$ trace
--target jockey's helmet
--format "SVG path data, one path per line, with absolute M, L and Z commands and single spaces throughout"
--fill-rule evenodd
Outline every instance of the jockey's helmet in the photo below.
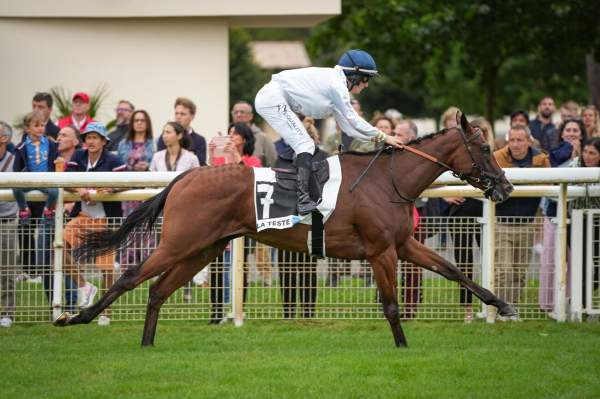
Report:
M 342 68 L 347 77 L 355 76 L 357 75 L 363 77 L 375 77 L 379 75 L 376 64 L 372 56 L 365 51 L 357 49 L 353 49 L 345 52 L 338 61 L 337 66 Z

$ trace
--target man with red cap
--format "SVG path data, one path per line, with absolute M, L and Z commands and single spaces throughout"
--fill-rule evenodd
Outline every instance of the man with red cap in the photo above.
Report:
M 70 125 L 74 126 L 80 131 L 84 131 L 88 123 L 94 121 L 88 114 L 90 107 L 90 98 L 88 94 L 84 92 L 76 92 L 72 98 L 72 115 L 62 118 L 57 122 L 60 129 Z

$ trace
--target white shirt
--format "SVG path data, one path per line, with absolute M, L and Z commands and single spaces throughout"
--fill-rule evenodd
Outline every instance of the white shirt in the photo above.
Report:
M 378 130 L 358 115 L 350 103 L 350 97 L 346 83 L 347 79 L 342 69 L 338 67 L 330 68 L 323 68 L 311 67 L 284 71 L 280 73 L 273 75 L 272 80 L 280 85 L 284 95 L 294 112 L 318 119 L 322 119 L 332 115 L 345 133 L 351 136 L 364 140 L 368 140 L 377 135 Z
M 198 159 L 194 153 L 188 150 L 182 148 L 180 157 L 176 165 L 175 171 L 183 171 L 194 168 L 199 166 L 199 163 Z M 165 150 L 159 151 L 154 154 L 150 166 L 150 171 L 168 171 L 165 158 L 167 151 L 165 148 Z
M 106 215 L 102 202 L 95 202 L 91 204 L 85 201 L 81 201 L 81 211 L 86 214 L 92 218 L 102 218 L 106 217 Z M 100 158 L 99 158 L 92 164 L 88 158 L 87 172 L 95 167 Z M 95 194 L 97 190 L 89 190 L 91 194 Z

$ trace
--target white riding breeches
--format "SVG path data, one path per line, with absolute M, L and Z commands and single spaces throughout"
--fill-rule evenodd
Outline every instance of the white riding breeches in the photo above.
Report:
M 314 142 L 297 116 L 292 110 L 285 97 L 279 84 L 271 81 L 262 88 L 257 94 L 255 101 L 255 106 L 256 110 L 275 131 L 280 134 L 286 143 L 293 149 L 296 154 L 307 152 L 314 155 L 315 147 Z

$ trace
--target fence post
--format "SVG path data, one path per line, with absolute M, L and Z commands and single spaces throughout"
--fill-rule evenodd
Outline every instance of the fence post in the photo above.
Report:
M 244 237 L 239 237 L 233 240 L 232 251 L 232 309 L 234 325 L 240 328 L 243 324 L 243 300 L 244 284 L 243 280 L 244 272 Z
M 560 183 L 559 196 L 557 200 L 557 213 L 556 218 L 557 222 L 557 226 L 555 238 L 555 250 L 554 259 L 555 263 L 554 276 L 554 312 L 557 321 L 562 322 L 566 321 L 566 292 L 567 270 L 567 183 Z
M 482 237 L 480 245 L 481 255 L 482 279 L 482 286 L 487 289 L 493 292 L 495 285 L 495 262 L 494 258 L 495 254 L 495 237 L 496 215 L 495 203 L 488 199 L 483 199 L 483 216 L 481 221 L 482 225 Z M 494 323 L 496 315 L 496 308 L 487 304 L 484 308 L 483 313 L 488 323 Z
M 570 317 L 570 321 L 582 321 L 583 289 L 583 267 L 586 267 L 583 263 L 584 233 L 584 225 L 583 210 L 573 209 L 571 217 L 571 263 L 570 284 L 571 288 Z
M 64 188 L 58 188 L 58 196 L 56 204 L 55 215 L 54 242 L 53 241 L 54 255 L 53 290 L 52 304 L 54 320 L 58 318 L 62 312 L 63 292 L 63 250 L 64 246 L 63 231 L 64 203 Z

